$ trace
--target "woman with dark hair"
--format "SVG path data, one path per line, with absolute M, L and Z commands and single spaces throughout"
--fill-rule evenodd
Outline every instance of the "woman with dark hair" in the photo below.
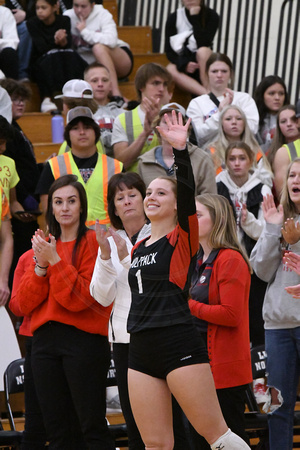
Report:
M 255 102 L 249 94 L 244 92 L 239 92 L 232 90 L 234 72 L 232 63 L 227 55 L 220 53 L 212 53 L 206 63 L 206 72 L 208 79 L 209 89 L 209 93 L 192 99 L 187 108 L 187 116 L 193 120 L 193 124 L 198 142 L 200 147 L 216 138 L 218 131 L 220 114 L 225 107 L 229 105 L 237 105 L 242 109 L 246 117 L 251 132 L 255 134 L 258 128 L 259 114 Z
M 274 174 L 274 182 L 277 198 L 280 199 L 281 191 L 283 185 L 287 169 L 292 159 L 294 159 L 288 145 L 300 138 L 300 128 L 296 116 L 296 108 L 292 105 L 284 105 L 278 112 L 276 122 L 276 128 L 274 138 L 269 149 L 267 156 Z
M 110 351 L 107 337 L 108 323 L 111 307 L 105 308 L 97 303 L 88 292 L 98 248 L 95 231 L 87 229 L 85 225 L 87 214 L 87 200 L 84 188 L 75 175 L 66 175 L 57 179 L 52 185 L 49 191 L 47 218 L 50 233 L 48 241 L 41 230 L 37 230 L 32 241 L 34 258 L 22 278 L 16 294 L 18 307 L 24 315 L 31 315 L 31 330 L 33 334 L 32 351 L 32 367 L 36 390 L 43 417 L 50 448 L 63 448 L 67 450 L 98 449 L 113 450 L 115 446 L 108 429 L 105 417 L 106 407 L 106 377 L 110 362 Z
M 146 191 L 146 187 L 139 175 L 133 172 L 115 174 L 109 181 L 107 199 L 110 221 L 116 232 L 111 227 L 108 232 L 96 222 L 96 235 L 99 246 L 97 258 L 90 287 L 91 294 L 102 306 L 109 306 L 113 304 L 113 308 L 109 325 L 109 339 L 113 344 L 113 352 L 121 406 L 127 426 L 130 450 L 144 449 L 144 445 L 134 420 L 129 402 L 127 376 L 128 364 L 129 336 L 126 329 L 128 314 L 131 302 L 131 294 L 128 282 L 128 272 L 130 265 L 130 255 L 133 245 L 140 240 L 150 235 L 150 225 L 145 215 L 143 207 L 143 201 Z
M 265 153 L 269 148 L 275 133 L 277 115 L 280 108 L 289 103 L 289 97 L 286 86 L 282 78 L 276 75 L 271 75 L 263 78 L 262 80 L 256 88 L 254 93 L 254 97 L 259 113 L 259 127 L 257 135 L 257 139 Z
M 175 84 L 185 91 L 197 96 L 207 93 L 208 83 L 205 68 L 206 62 L 212 52 L 212 43 L 219 24 L 219 15 L 212 9 L 206 6 L 204 0 L 182 0 L 183 7 L 179 8 L 168 17 L 166 25 L 165 46 L 165 50 L 167 57 L 170 62 L 167 67 L 174 80 Z
M 230 428 L 249 444 L 249 439 L 245 431 L 244 414 L 246 385 L 252 381 L 249 332 L 249 314 L 248 310 L 251 267 L 246 254 L 240 244 L 236 231 L 236 225 L 229 201 L 220 195 L 205 194 L 196 197 L 196 206 L 198 221 L 199 240 L 200 248 L 198 253 L 196 269 L 193 276 L 189 304 L 196 326 L 200 331 L 206 344 L 218 397 L 224 418 Z M 200 435 L 193 432 L 193 437 L 195 449 L 210 449 L 209 445 Z

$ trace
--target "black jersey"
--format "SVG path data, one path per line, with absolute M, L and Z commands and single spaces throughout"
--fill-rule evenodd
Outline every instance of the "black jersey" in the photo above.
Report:
M 178 224 L 174 230 L 149 246 L 145 246 L 146 239 L 136 244 L 132 252 L 132 261 L 129 273 L 129 283 L 132 294 L 132 302 L 127 325 L 128 332 L 132 333 L 151 328 L 162 327 L 182 323 L 192 322 L 188 301 L 191 276 L 193 272 L 198 248 L 198 225 L 196 213 L 194 194 L 194 181 L 191 164 L 187 150 L 179 151 L 174 150 L 177 184 L 177 200 Z

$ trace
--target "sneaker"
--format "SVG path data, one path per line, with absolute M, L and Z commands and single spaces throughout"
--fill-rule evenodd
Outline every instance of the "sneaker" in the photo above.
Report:
M 41 112 L 44 113 L 49 112 L 53 110 L 57 110 L 57 107 L 55 103 L 53 103 L 49 97 L 45 97 L 41 104 Z
M 259 378 L 255 380 L 253 380 L 253 390 L 254 394 L 257 404 L 260 404 L 265 403 L 268 401 L 269 397 L 267 393 L 267 389 L 265 385 L 265 381 L 264 378 Z

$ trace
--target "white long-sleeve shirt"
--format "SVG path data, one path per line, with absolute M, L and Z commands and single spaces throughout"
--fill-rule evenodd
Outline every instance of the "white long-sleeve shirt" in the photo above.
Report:
M 192 119 L 199 146 L 203 148 L 203 145 L 213 141 L 217 137 L 219 126 L 219 119 L 220 113 L 218 108 L 214 102 L 210 99 L 209 95 L 205 94 L 192 99 L 189 104 L 187 110 L 187 116 Z M 246 116 L 249 127 L 253 134 L 256 134 L 258 130 L 259 119 L 259 115 L 254 99 L 247 93 L 234 91 L 234 95 L 232 104 L 240 107 Z M 217 97 L 220 102 L 224 99 L 224 95 Z
M 130 336 L 127 332 L 127 320 L 129 311 L 131 304 L 131 291 L 128 282 L 128 271 L 130 267 L 131 259 L 131 250 L 133 246 L 124 229 L 116 231 L 126 242 L 129 255 L 121 261 L 119 259 L 116 245 L 112 237 L 108 237 L 111 249 L 111 258 L 108 260 L 101 259 L 101 250 L 99 249 L 90 286 L 90 293 L 98 303 L 104 306 L 108 306 L 114 303 L 109 324 L 109 341 L 119 343 L 129 343 Z M 136 242 L 140 241 L 150 235 L 151 225 L 146 223 L 139 232 Z
M 0 6 L 0 52 L 5 48 L 10 47 L 16 50 L 18 46 L 19 42 L 19 38 L 18 36 L 16 22 L 11 10 L 4 6 Z

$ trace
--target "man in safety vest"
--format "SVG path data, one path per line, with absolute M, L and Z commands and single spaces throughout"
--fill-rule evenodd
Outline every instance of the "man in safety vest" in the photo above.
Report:
M 161 106 L 170 102 L 174 85 L 171 76 L 167 70 L 159 64 L 153 63 L 148 63 L 141 66 L 138 70 L 135 77 L 135 85 L 140 105 L 131 111 L 127 111 L 121 114 L 115 119 L 113 127 L 112 143 L 115 157 L 123 162 L 125 170 L 137 172 L 137 157 L 160 144 L 152 126 L 153 119 L 159 114 Z
M 89 108 L 80 106 L 70 110 L 67 115 L 67 122 L 64 137 L 71 150 L 49 160 L 44 168 L 39 181 L 36 192 L 41 196 L 42 207 L 45 213 L 47 209 L 48 192 L 49 188 L 54 180 L 65 174 L 75 174 L 86 190 L 88 202 L 88 209 L 87 226 L 92 227 L 98 218 L 101 224 L 109 224 L 109 219 L 107 211 L 107 187 L 109 179 L 115 174 L 122 171 L 122 163 L 116 160 L 98 152 L 96 144 L 99 139 L 100 133 L 99 127 L 94 120 L 92 112 Z

